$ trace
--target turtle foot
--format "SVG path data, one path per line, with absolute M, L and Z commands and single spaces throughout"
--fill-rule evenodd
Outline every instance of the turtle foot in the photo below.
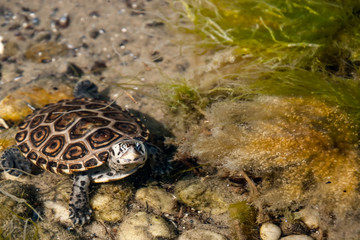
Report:
M 95 84 L 88 80 L 84 80 L 77 83 L 74 89 L 73 94 L 75 98 L 86 98 L 99 99 L 99 95 L 98 88 Z
M 69 204 L 69 217 L 75 226 L 76 225 L 83 225 L 89 223 L 91 219 L 92 211 L 89 207 L 78 208 L 71 204 Z

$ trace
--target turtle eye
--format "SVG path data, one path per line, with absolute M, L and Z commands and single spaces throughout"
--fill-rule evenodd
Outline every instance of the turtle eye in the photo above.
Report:
M 138 152 L 144 154 L 144 152 L 143 145 L 141 143 L 137 142 L 135 142 L 135 147 Z

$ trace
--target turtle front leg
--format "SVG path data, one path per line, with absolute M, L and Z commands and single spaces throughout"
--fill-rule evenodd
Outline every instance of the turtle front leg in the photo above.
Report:
M 85 174 L 77 174 L 74 179 L 73 183 L 72 192 L 70 197 L 69 210 L 69 216 L 72 221 L 74 225 L 82 225 L 90 222 L 92 211 L 89 205 L 89 196 L 88 198 L 89 187 L 91 180 L 89 176 Z
M 171 165 L 171 161 L 168 160 L 164 158 L 163 153 L 161 149 L 154 145 L 149 143 L 145 143 L 148 153 L 148 157 L 152 171 L 152 172 L 155 176 L 159 176 L 169 174 L 169 173 L 172 169 Z

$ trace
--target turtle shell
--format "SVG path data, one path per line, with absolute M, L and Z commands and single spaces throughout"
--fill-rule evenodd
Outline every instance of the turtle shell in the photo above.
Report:
M 75 172 L 83 171 L 100 166 L 107 161 L 109 154 L 109 149 L 112 144 L 123 139 L 136 139 L 142 141 L 146 141 L 150 133 L 145 126 L 140 120 L 114 103 L 98 100 L 83 98 L 69 100 L 62 100 L 57 103 L 47 105 L 41 109 L 35 111 L 26 117 L 24 121 L 19 125 L 19 131 L 16 135 L 15 139 L 19 148 L 26 158 L 36 165 L 50 172 L 71 174 Z

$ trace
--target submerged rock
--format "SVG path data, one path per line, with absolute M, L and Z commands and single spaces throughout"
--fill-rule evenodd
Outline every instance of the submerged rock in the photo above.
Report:
M 90 197 L 90 205 L 94 212 L 94 216 L 96 220 L 106 221 L 111 222 L 116 222 L 122 220 L 126 212 L 127 208 L 126 206 L 132 194 L 132 188 L 130 185 L 123 183 L 122 184 L 116 183 L 110 183 L 108 184 L 101 184 L 93 196 Z
M 313 240 L 313 238 L 309 236 L 305 235 L 291 235 L 284 237 L 279 240 Z
M 183 233 L 179 236 L 178 240 L 226 240 L 227 238 L 222 235 L 208 230 L 200 229 L 192 229 Z
M 147 206 L 147 205 L 152 208 L 158 213 L 162 213 L 173 214 L 177 211 L 175 211 L 176 205 L 176 201 L 175 196 L 158 187 L 150 186 L 151 187 L 142 188 L 137 191 L 135 196 L 136 200 L 140 202 L 143 206 Z
M 222 214 L 228 211 L 229 204 L 234 202 L 240 197 L 230 193 L 228 187 L 225 182 L 221 181 L 217 179 L 207 179 L 203 181 L 197 179 L 191 179 L 181 180 L 176 184 L 175 189 L 175 193 L 178 200 L 185 204 L 198 210 L 204 211 L 212 214 L 217 215 Z
M 45 105 L 49 103 L 53 103 L 58 101 L 62 99 L 67 99 L 72 98 L 72 90 L 67 84 L 58 83 L 56 89 L 47 89 L 37 86 L 26 86 L 15 91 L 8 95 L 0 101 L 0 117 L 9 123 L 10 122 L 19 122 L 32 112 L 32 109 L 28 106 L 30 105 L 34 107 L 40 107 Z M 44 79 L 45 82 L 48 79 Z
M 260 236 L 262 240 L 277 240 L 280 238 L 281 234 L 281 228 L 276 225 L 272 223 L 268 222 L 263 224 L 262 225 L 260 229 Z
M 152 214 L 148 214 L 145 212 L 137 212 L 139 213 L 132 214 L 126 217 L 126 218 L 121 224 L 118 230 L 117 238 L 115 238 L 119 240 L 126 239 L 147 240 L 160 239 L 174 239 L 175 235 L 171 227 L 167 224 L 165 220 L 159 216 Z

